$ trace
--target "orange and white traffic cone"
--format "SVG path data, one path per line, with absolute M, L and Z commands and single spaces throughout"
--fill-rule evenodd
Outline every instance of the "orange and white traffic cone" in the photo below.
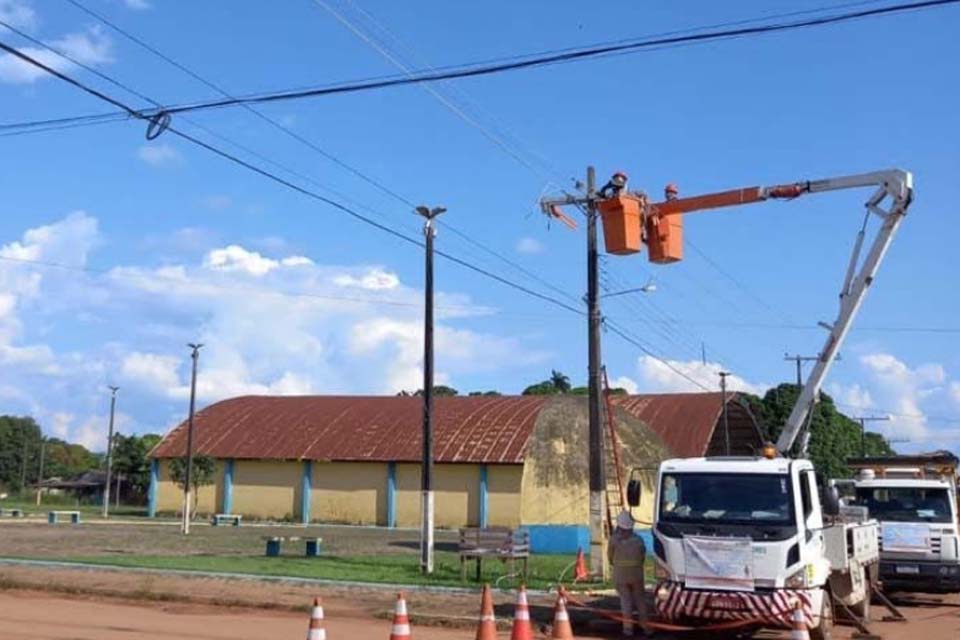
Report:
M 810 640 L 810 636 L 801 601 L 797 600 L 794 607 L 792 628 L 790 636 L 790 640 Z M 825 593 L 824 597 L 828 597 Z
M 585 559 L 585 556 L 582 548 L 578 548 L 578 550 L 574 567 L 574 582 L 580 582 L 588 579 L 589 575 Z
M 482 595 L 481 610 L 475 640 L 497 640 L 497 631 L 491 592 L 489 584 L 485 584 L 483 588 Z
M 324 613 L 320 598 L 316 597 L 313 604 L 307 635 L 307 640 L 326 640 L 326 633 L 324 623 Z
M 402 593 L 398 593 L 393 620 L 390 640 L 409 640 L 412 638 L 406 602 Z
M 565 604 L 565 591 L 561 588 L 556 601 L 551 637 L 554 640 L 574 640 L 574 637 L 569 617 Z
M 525 586 L 521 585 L 518 591 L 513 623 L 511 633 L 510 640 L 533 640 L 533 631 L 530 618 L 530 613 Z

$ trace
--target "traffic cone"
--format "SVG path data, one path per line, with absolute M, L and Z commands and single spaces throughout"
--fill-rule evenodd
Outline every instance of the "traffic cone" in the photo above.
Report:
M 579 546 L 574 567 L 574 582 L 580 582 L 588 579 L 589 575 L 583 550 Z
M 320 598 L 316 597 L 313 604 L 307 635 L 307 640 L 326 640 L 326 634 L 324 624 L 324 613 Z
M 568 613 L 565 604 L 565 593 L 561 587 L 556 602 L 551 637 L 553 640 L 574 640 L 574 636 L 572 630 Z
M 531 625 L 529 608 L 525 586 L 521 585 L 518 591 L 513 623 L 511 633 L 510 640 L 533 640 L 533 630 Z
M 409 640 L 412 638 L 406 602 L 401 591 L 397 597 L 391 633 L 390 640 Z
M 485 584 L 482 593 L 481 611 L 477 630 L 475 640 L 497 640 L 497 635 L 496 624 L 491 592 L 489 584 Z
M 790 640 L 810 640 L 810 637 L 805 617 L 803 611 L 802 603 L 797 599 L 794 607 L 792 628 L 790 636 Z M 825 594 L 824 597 L 830 597 Z

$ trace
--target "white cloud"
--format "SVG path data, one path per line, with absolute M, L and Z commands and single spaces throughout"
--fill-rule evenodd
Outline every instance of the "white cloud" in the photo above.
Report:
M 123 358 L 121 365 L 121 372 L 123 376 L 136 384 L 140 384 L 152 390 L 164 393 L 177 387 L 180 383 L 177 372 L 182 360 L 175 356 L 162 355 L 150 353 L 132 352 Z
M 81 63 L 90 66 L 97 66 L 112 62 L 112 42 L 99 27 L 93 27 L 85 31 L 69 34 L 48 43 L 53 49 L 60 51 Z M 9 54 L 0 56 L 0 81 L 12 84 L 31 84 L 39 79 L 53 77 L 45 71 Z M 63 72 L 75 71 L 76 65 L 48 49 L 37 47 L 20 47 L 21 52 L 56 70 Z
M 380 268 L 373 268 L 363 274 L 359 275 L 346 274 L 340 275 L 334 278 L 334 283 L 342 287 L 350 287 L 376 291 L 396 289 L 400 282 L 398 276 L 394 273 L 389 272 Z
M 36 13 L 28 3 L 22 0 L 0 0 L 0 19 L 12 26 L 27 30 L 35 28 L 37 21 L 37 17 Z
M 702 392 L 704 388 L 719 391 L 720 378 L 718 374 L 726 369 L 720 364 L 709 362 L 705 364 L 699 360 L 688 361 L 668 360 L 660 360 L 648 355 L 638 357 L 638 371 L 640 379 L 637 387 L 645 393 Z M 770 385 L 751 383 L 735 374 L 727 377 L 727 388 L 731 391 L 742 391 L 758 395 L 762 395 Z
M 75 418 L 73 414 L 66 412 L 55 412 L 51 417 L 49 421 L 50 428 L 50 432 L 55 436 L 62 439 L 68 438 L 70 434 L 70 428 Z
M 829 393 L 837 404 L 841 406 L 845 413 L 851 414 L 851 410 L 855 412 L 862 413 L 871 409 L 874 405 L 873 399 L 870 391 L 859 383 L 855 383 L 851 385 L 846 385 L 839 383 L 831 383 L 828 389 Z
M 621 376 L 609 382 L 612 389 L 621 388 L 625 389 L 629 394 L 633 395 L 639 393 L 639 388 L 636 382 L 630 378 L 625 376 Z
M 315 264 L 310 258 L 303 256 L 289 256 L 281 260 L 281 264 L 288 267 L 307 266 L 311 266 Z
M 143 145 L 138 148 L 137 154 L 140 159 L 151 166 L 158 167 L 170 166 L 179 163 L 182 159 L 182 157 L 176 148 L 166 143 L 158 143 L 154 142 Z
M 518 253 L 525 254 L 539 254 L 545 252 L 545 247 L 538 239 L 531 237 L 522 237 L 517 243 L 515 249 Z
M 960 382 L 955 381 L 950 384 L 950 394 L 953 400 L 960 406 Z
M 123 3 L 129 8 L 133 10 L 146 10 L 151 8 L 151 3 L 147 0 L 123 0 Z
M 873 384 L 877 386 L 883 397 L 883 408 L 893 413 L 891 421 L 880 429 L 889 435 L 908 438 L 917 442 L 926 440 L 929 435 L 926 415 L 921 405 L 922 401 L 941 390 L 946 380 L 946 373 L 942 365 L 930 363 L 913 368 L 889 353 L 873 353 L 861 356 L 860 363 L 866 370 Z

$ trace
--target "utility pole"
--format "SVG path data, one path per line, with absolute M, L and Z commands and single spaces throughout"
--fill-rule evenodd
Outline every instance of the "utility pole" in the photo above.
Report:
M 417 206 L 416 213 L 424 217 L 425 253 L 425 291 L 424 330 L 422 448 L 421 473 L 421 487 L 422 497 L 421 512 L 420 569 L 423 574 L 428 575 L 433 573 L 434 565 L 434 504 L 433 481 L 433 425 L 434 343 L 434 298 L 433 267 L 434 239 L 436 235 L 435 219 L 447 210 L 443 207 L 435 207 Z
M 588 392 L 589 420 L 588 435 L 589 457 L 588 461 L 590 497 L 589 504 L 591 537 L 590 560 L 592 574 L 606 577 L 607 569 L 604 545 L 604 507 L 605 483 L 603 463 L 603 452 L 601 376 L 601 315 L 599 301 L 599 270 L 598 265 L 596 187 L 595 169 L 591 165 L 587 170 L 587 281 L 588 331 Z
M 561 211 L 562 206 L 575 205 L 587 214 L 587 294 L 586 298 L 588 314 L 588 410 L 589 414 L 588 437 L 589 509 L 590 541 L 590 573 L 605 579 L 607 574 L 605 551 L 606 532 L 604 527 L 605 485 L 603 443 L 601 373 L 601 314 L 599 300 L 599 279 L 597 233 L 597 202 L 605 195 L 597 193 L 595 171 L 594 167 L 587 167 L 586 195 L 564 194 L 560 197 L 543 198 L 540 202 L 541 208 L 546 215 L 561 221 L 570 228 L 576 228 L 576 223 Z M 618 172 L 604 189 L 610 188 L 617 192 L 626 188 L 627 176 Z M 646 292 L 652 291 L 654 287 L 650 285 L 640 288 Z
M 186 346 L 191 347 L 192 369 L 188 421 L 187 450 L 187 461 L 185 473 L 184 496 L 182 531 L 183 535 L 189 535 L 192 501 L 192 476 L 194 451 L 193 446 L 196 385 L 199 351 L 203 343 L 190 343 Z
M 861 457 L 866 457 L 866 422 L 883 422 L 891 420 L 890 416 L 862 416 L 855 418 L 860 424 L 861 428 Z
M 23 445 L 21 463 L 21 497 L 26 489 L 27 479 L 27 466 L 28 444 L 28 430 L 26 426 L 23 427 Z
M 728 418 L 727 399 L 727 385 L 726 380 L 728 376 L 732 375 L 731 372 L 724 371 L 720 371 L 718 375 L 720 376 L 722 396 L 722 417 L 725 439 L 725 454 L 730 457 L 731 453 L 731 445 Z
M 41 483 L 43 482 L 44 470 L 46 439 L 41 435 L 41 442 L 40 457 L 38 473 L 36 503 L 39 507 L 41 503 L 41 494 L 42 490 Z
M 820 360 L 819 356 L 805 356 L 797 355 L 791 356 L 788 354 L 784 354 L 784 360 L 789 361 L 795 361 L 796 365 L 796 377 L 798 389 L 803 387 L 802 372 L 802 362 L 814 362 Z
M 114 433 L 114 423 L 116 400 L 116 395 L 119 387 L 115 386 L 109 386 L 111 393 L 111 398 L 106 459 L 106 474 L 103 495 L 103 505 L 102 514 L 104 518 L 109 518 L 109 505 L 112 463 L 112 457 Z

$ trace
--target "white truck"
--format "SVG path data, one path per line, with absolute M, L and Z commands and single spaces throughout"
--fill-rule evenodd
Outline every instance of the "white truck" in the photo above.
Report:
M 654 608 L 662 619 L 702 626 L 715 621 L 753 621 L 756 626 L 789 627 L 793 612 L 799 603 L 814 639 L 831 638 L 835 602 L 841 602 L 863 619 L 869 618 L 872 581 L 876 579 L 879 527 L 875 520 L 841 518 L 838 494 L 833 486 L 821 492 L 812 463 L 804 459 L 809 433 L 804 433 L 813 404 L 894 235 L 912 200 L 912 177 L 908 172 L 893 170 L 823 180 L 726 192 L 721 199 L 708 195 L 672 203 L 673 211 L 732 205 L 764 199 L 860 187 L 875 188 L 866 205 L 867 214 L 856 241 L 843 284 L 838 315 L 833 323 L 821 323 L 830 334 L 775 445 L 764 447 L 763 456 L 664 460 L 659 469 L 653 536 L 657 579 Z M 870 215 L 881 218 L 881 226 L 861 264 L 860 256 Z
M 958 525 L 957 471 L 960 459 L 946 451 L 925 455 L 864 458 L 850 460 L 849 465 L 859 472 L 853 481 L 854 503 L 866 508 L 871 516 L 880 522 L 880 577 L 885 587 L 890 589 L 932 592 L 960 592 L 960 531 Z

